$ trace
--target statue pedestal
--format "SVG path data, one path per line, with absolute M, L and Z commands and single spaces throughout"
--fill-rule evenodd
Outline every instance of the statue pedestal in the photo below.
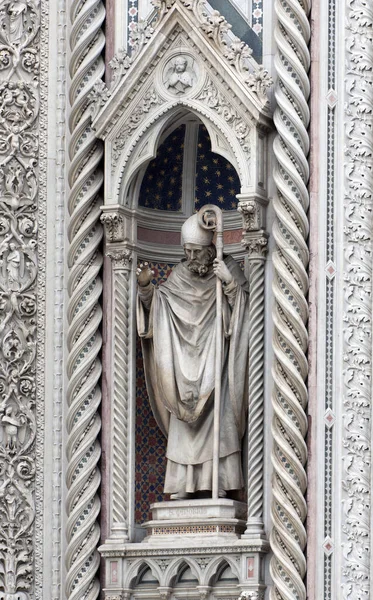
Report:
M 197 539 L 201 545 L 228 543 L 236 542 L 245 530 L 246 524 L 246 514 L 247 508 L 245 503 L 227 499 L 195 499 L 191 500 L 179 500 L 151 504 L 152 520 L 142 524 L 146 531 L 146 536 L 143 543 L 161 545 L 181 541 L 183 545 L 190 543 L 195 545 Z

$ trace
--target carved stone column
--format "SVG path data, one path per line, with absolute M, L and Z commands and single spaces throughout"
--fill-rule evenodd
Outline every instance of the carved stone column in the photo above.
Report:
M 135 362 L 134 331 L 134 314 L 132 266 L 134 254 L 124 241 L 128 220 L 121 212 L 121 208 L 117 207 L 112 210 L 107 210 L 101 217 L 101 221 L 104 225 L 107 244 L 106 255 L 111 259 L 112 269 L 112 319 L 111 355 L 110 368 L 112 385 L 110 402 L 111 410 L 111 440 L 110 455 L 111 471 L 109 501 L 110 505 L 109 511 L 110 515 L 109 542 L 129 541 L 130 506 L 131 474 L 131 446 L 130 441 L 132 406 L 131 399 L 134 386 L 133 377 L 133 366 Z
M 308 276 L 307 269 L 309 257 L 307 242 L 309 227 L 308 217 L 309 197 L 308 189 L 309 167 L 307 157 L 309 149 L 308 125 L 310 117 L 308 103 L 310 88 L 308 73 L 310 62 L 309 48 L 310 24 L 308 19 L 311 1 L 275 0 L 276 17 L 275 35 L 278 51 L 274 60 L 278 78 L 275 95 L 277 103 L 274 119 L 277 132 L 273 147 L 277 161 L 273 172 L 278 195 L 273 199 L 276 218 L 273 229 L 276 250 L 272 255 L 274 268 L 273 287 L 274 299 L 273 318 L 274 326 L 273 343 L 274 359 L 272 372 L 274 381 L 272 396 L 273 414 L 272 426 L 273 442 L 272 457 L 273 471 L 271 512 L 273 525 L 270 539 L 273 553 L 270 568 L 273 584 L 270 596 L 271 600 L 286 600 L 290 598 L 306 600 L 307 594 L 304 581 L 306 570 L 306 535 L 305 524 L 307 509 L 305 496 L 307 485 L 306 471 L 307 451 L 305 440 L 308 425 L 306 409 L 308 398 L 306 383 L 308 372 L 307 352 L 308 342 L 307 324 L 308 316 Z
M 243 235 L 242 244 L 248 252 L 247 261 L 247 274 L 250 288 L 249 297 L 249 317 L 250 321 L 249 340 L 248 390 L 249 394 L 248 421 L 247 429 L 248 433 L 248 456 L 247 499 L 248 506 L 247 521 L 247 526 L 244 537 L 264 537 L 263 510 L 263 471 L 264 449 L 264 306 L 264 290 L 265 262 L 267 251 L 267 235 L 262 228 L 265 215 L 265 204 L 255 199 L 247 200 L 240 196 L 238 211 L 242 213 L 243 221 Z
M 131 279 L 132 251 L 125 249 L 112 251 L 108 251 L 107 255 L 112 259 L 112 268 L 113 272 L 112 283 L 113 307 L 112 374 L 112 466 L 111 513 L 112 522 L 111 529 L 111 538 L 118 538 L 128 541 L 129 513 L 129 430 L 130 368 L 132 356 L 131 347 L 130 314 L 131 310 Z

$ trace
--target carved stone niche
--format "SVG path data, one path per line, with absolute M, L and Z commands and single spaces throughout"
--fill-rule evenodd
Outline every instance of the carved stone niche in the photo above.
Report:
M 265 208 L 267 204 L 266 173 L 267 134 L 271 123 L 266 91 L 270 82 L 266 73 L 251 57 L 250 48 L 229 34 L 229 27 L 223 17 L 206 13 L 200 0 L 191 3 L 173 0 L 159 5 L 159 15 L 154 30 L 144 27 L 138 33 L 138 45 L 131 56 L 121 53 L 112 62 L 114 80 L 111 90 L 99 88 L 92 97 L 93 127 L 105 143 L 105 202 L 101 219 L 105 229 L 106 253 L 111 260 L 110 291 L 107 304 L 104 371 L 107 389 L 103 397 L 103 449 L 107 467 L 104 472 L 102 501 L 107 519 L 104 544 L 100 549 L 106 565 L 104 586 L 106 598 L 135 598 L 146 590 L 148 597 L 174 598 L 176 591 L 188 580 L 193 579 L 197 596 L 204 599 L 224 589 L 224 598 L 237 598 L 237 593 L 245 592 L 247 598 L 262 598 L 264 593 L 262 578 L 264 556 L 268 549 L 263 523 L 263 483 L 261 479 L 263 459 L 263 372 L 264 274 Z M 247 485 L 248 504 L 244 508 L 243 517 L 215 528 L 214 533 L 187 515 L 178 523 L 146 525 L 151 536 L 142 541 L 144 529 L 137 526 L 134 519 L 135 455 L 136 342 L 135 311 L 137 258 L 162 262 L 177 262 L 183 255 L 179 244 L 152 243 L 139 236 L 140 229 L 179 235 L 182 223 L 195 209 L 188 189 L 183 190 L 182 210 L 171 212 L 143 209 L 138 202 L 143 174 L 147 165 L 156 155 L 160 142 L 181 123 L 192 122 L 204 125 L 211 140 L 211 150 L 231 163 L 238 175 L 241 187 L 237 199 L 240 212 L 225 213 L 226 228 L 238 231 L 244 222 L 242 243 L 233 243 L 228 249 L 238 258 L 245 258 L 247 272 L 255 271 L 252 293 L 255 324 L 250 335 L 256 348 L 249 371 L 249 385 L 252 401 L 251 412 L 256 429 L 252 437 L 255 448 L 249 445 L 247 462 L 252 470 Z M 247 252 L 256 243 L 262 250 L 259 264 L 257 252 Z M 224 577 L 234 582 L 231 589 L 224 582 Z M 256 459 L 250 463 L 250 454 L 254 451 Z

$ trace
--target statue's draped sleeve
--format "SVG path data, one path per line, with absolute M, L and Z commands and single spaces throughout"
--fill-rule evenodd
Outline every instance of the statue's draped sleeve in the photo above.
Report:
M 153 329 L 153 319 L 152 300 L 155 289 L 152 283 L 147 286 L 143 287 L 138 286 L 137 303 L 137 325 L 138 333 L 141 339 L 146 384 L 150 403 L 155 419 L 163 434 L 167 437 L 168 433 L 170 417 L 170 413 L 165 407 L 162 402 L 158 401 L 160 394 L 159 390 L 157 389 L 156 366 L 154 358 Z

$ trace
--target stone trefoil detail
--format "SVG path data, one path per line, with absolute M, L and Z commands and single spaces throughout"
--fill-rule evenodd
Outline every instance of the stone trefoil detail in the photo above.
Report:
M 69 175 L 70 194 L 68 207 L 70 215 L 68 264 L 69 268 L 68 291 L 69 296 L 68 315 L 68 350 L 67 371 L 69 383 L 67 390 L 68 411 L 67 416 L 67 506 L 66 597 L 70 600 L 95 600 L 100 594 L 100 585 L 96 575 L 100 560 L 97 548 L 100 536 L 100 530 L 97 520 L 100 510 L 100 500 L 98 494 L 100 475 L 98 464 L 101 452 L 98 437 L 101 426 L 98 410 L 101 400 L 100 380 L 101 374 L 101 339 L 100 328 L 102 312 L 99 304 L 103 285 L 100 276 L 102 257 L 100 250 L 103 233 L 100 221 L 100 193 L 103 177 L 100 167 L 103 155 L 102 143 L 96 139 L 91 127 L 90 94 L 95 84 L 102 79 L 104 71 L 102 56 L 105 39 L 101 27 L 105 17 L 105 10 L 101 0 L 72 0 L 70 8 L 71 22 L 70 44 L 71 48 L 70 66 L 71 84 L 70 98 L 71 110 L 69 123 L 71 136 L 69 147 L 70 164 Z
M 307 131 L 309 120 L 308 98 L 310 89 L 308 74 L 310 59 L 308 48 L 310 29 L 308 18 L 310 1 L 278 0 L 274 3 L 277 19 L 275 34 L 278 51 L 275 59 L 278 81 L 275 93 L 277 106 L 274 117 L 277 133 L 274 143 L 274 150 L 277 161 L 274 172 L 277 194 L 274 203 L 276 218 L 273 230 L 276 247 L 273 257 L 274 273 L 273 289 L 275 300 L 273 315 L 274 325 L 273 345 L 275 358 L 273 370 L 274 386 L 272 398 L 274 416 L 272 424 L 273 442 L 272 460 L 273 466 L 273 482 L 271 547 L 273 552 L 270 568 L 274 585 L 271 591 L 271 600 L 306 599 L 305 582 L 306 563 L 304 552 L 306 541 L 305 521 L 307 512 L 305 499 L 307 448 L 304 440 L 307 430 L 307 391 L 305 381 L 308 373 L 307 352 L 308 337 L 307 333 L 308 307 L 307 301 L 308 281 L 307 269 L 308 261 L 307 237 L 309 228 L 307 216 L 309 197 L 307 187 L 309 172 L 307 157 L 309 149 L 309 137 Z

